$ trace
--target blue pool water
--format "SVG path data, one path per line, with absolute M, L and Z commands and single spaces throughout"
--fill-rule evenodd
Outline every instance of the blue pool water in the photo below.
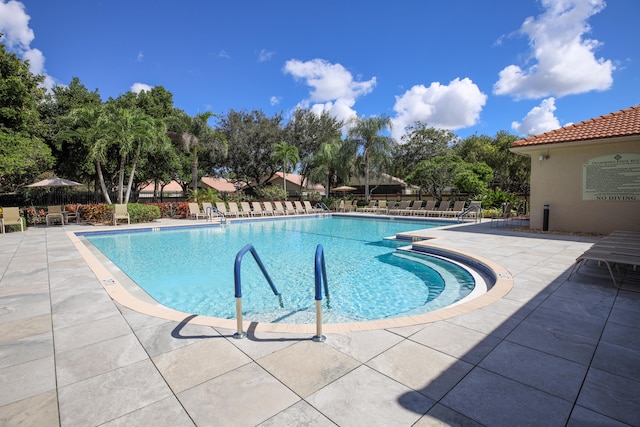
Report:
M 383 239 L 401 232 L 441 226 L 438 222 L 359 219 L 337 216 L 322 218 L 294 218 L 260 221 L 234 222 L 226 226 L 177 228 L 151 232 L 85 233 L 86 238 L 154 299 L 164 305 L 183 312 L 225 318 L 235 318 L 234 277 L 233 273 L 236 254 L 247 244 L 252 243 L 283 298 L 285 308 L 280 308 L 278 301 L 252 257 L 247 253 L 242 262 L 242 301 L 245 320 L 290 323 L 311 323 L 315 322 L 314 265 L 316 245 L 321 244 L 324 250 L 330 297 L 330 308 L 324 308 L 323 319 L 326 323 L 370 320 L 418 314 L 448 305 L 464 297 L 473 290 L 474 280 L 469 272 L 452 263 L 432 257 L 397 253 L 398 242 Z

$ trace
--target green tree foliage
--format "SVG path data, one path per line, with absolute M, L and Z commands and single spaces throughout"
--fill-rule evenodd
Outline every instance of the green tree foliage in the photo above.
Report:
M 401 138 L 401 143 L 394 146 L 393 151 L 393 169 L 392 174 L 398 177 L 403 178 L 410 174 L 416 164 L 424 160 L 428 160 L 434 157 L 448 154 L 451 150 L 452 146 L 459 141 L 458 137 L 450 131 L 429 127 L 425 124 L 419 121 L 405 128 L 406 133 Z
M 341 129 L 344 123 L 324 111 L 319 115 L 308 109 L 297 108 L 292 117 L 284 128 L 285 135 L 284 139 L 298 148 L 300 159 L 300 174 L 308 179 L 311 169 L 313 168 L 314 156 L 319 152 L 322 145 L 328 143 L 341 137 Z
M 295 169 L 297 165 L 300 161 L 300 157 L 296 146 L 291 145 L 284 141 L 275 144 L 273 148 L 272 157 L 275 162 L 282 165 L 283 177 L 283 188 L 285 195 L 285 200 L 287 195 L 286 184 L 286 177 L 287 171 Z
M 183 112 L 178 111 L 170 122 L 168 135 L 173 141 L 181 144 L 186 152 L 190 152 L 191 158 L 192 186 L 192 190 L 197 191 L 199 178 L 198 171 L 198 164 L 201 150 L 203 152 L 208 151 L 210 155 L 217 153 L 222 156 L 226 156 L 228 147 L 227 140 L 224 135 L 211 127 L 208 122 L 212 117 L 217 117 L 214 113 L 210 112 L 200 113 L 192 117 Z
M 191 175 L 191 159 L 189 153 L 186 154 L 184 169 L 179 157 L 183 152 L 183 144 L 179 140 L 175 145 L 163 135 L 157 135 L 157 139 L 149 147 L 146 155 L 140 157 L 133 182 L 134 186 L 151 181 L 154 183 L 154 200 L 156 200 L 163 187 L 176 177 Z M 140 110 L 149 116 L 164 123 L 172 123 L 176 110 L 173 106 L 173 95 L 161 86 L 157 86 L 139 93 L 128 92 L 118 98 L 118 104 L 123 107 Z M 156 126 L 162 126 L 159 122 Z M 186 167 L 187 172 L 183 172 Z
M 347 183 L 352 172 L 356 153 L 353 145 L 348 144 L 343 140 L 338 137 L 326 143 L 323 143 L 317 153 L 313 156 L 309 178 L 313 183 L 321 183 L 325 186 L 326 194 L 330 193 L 331 187 L 339 181 Z
M 519 138 L 504 131 L 500 131 L 493 137 L 485 135 L 473 135 L 459 142 L 454 148 L 455 152 L 466 161 L 470 163 L 479 162 L 484 162 L 494 170 L 494 175 L 492 185 L 512 193 L 527 192 L 529 188 L 530 172 L 530 160 L 509 151 L 512 143 Z
M 70 115 L 73 110 L 86 107 L 98 107 L 102 103 L 97 90 L 90 93 L 77 77 L 73 77 L 68 86 L 59 85 L 52 88 L 52 95 L 47 97 L 47 101 L 40 104 L 43 120 L 47 127 L 45 140 L 56 159 L 55 169 L 61 176 L 78 181 L 88 183 L 96 180 L 95 164 L 90 159 L 89 153 L 90 147 L 87 141 L 76 137 L 69 129 L 73 127 L 73 120 Z
M 251 112 L 230 110 L 225 117 L 221 117 L 218 128 L 228 142 L 229 146 L 228 155 L 224 163 L 220 165 L 220 170 L 224 175 L 237 182 L 241 182 L 251 187 L 260 186 L 272 178 L 278 168 L 272 157 L 272 151 L 275 144 L 283 140 L 285 135 L 281 126 L 282 116 L 278 114 L 268 118 L 261 110 L 255 110 Z
M 49 148 L 42 140 L 44 129 L 37 107 L 44 97 L 44 90 L 38 85 L 43 81 L 43 77 L 34 75 L 29 71 L 28 63 L 20 59 L 14 54 L 7 52 L 4 44 L 0 44 L 0 191 L 13 191 L 33 181 L 38 175 L 47 170 L 53 165 L 54 159 Z
M 391 137 L 378 134 L 391 126 L 391 120 L 387 115 L 368 118 L 356 118 L 351 124 L 348 134 L 348 138 L 349 142 L 361 150 L 365 181 L 365 197 L 368 202 L 370 198 L 370 176 L 372 168 L 372 164 L 383 165 L 386 159 L 390 156 L 391 142 Z

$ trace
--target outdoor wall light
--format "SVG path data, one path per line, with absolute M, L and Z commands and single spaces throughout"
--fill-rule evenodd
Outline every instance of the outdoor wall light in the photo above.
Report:
M 549 154 L 541 154 L 539 157 L 539 161 L 548 160 L 550 158 Z

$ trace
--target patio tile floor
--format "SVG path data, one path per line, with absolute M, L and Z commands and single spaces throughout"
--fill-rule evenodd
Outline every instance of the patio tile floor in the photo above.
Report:
M 589 265 L 567 280 L 574 259 L 596 241 L 594 237 L 531 233 L 491 227 L 489 222 L 458 227 L 426 230 L 425 234 L 437 238 L 437 246 L 476 254 L 503 266 L 515 277 L 512 292 L 489 306 L 431 323 L 378 330 L 327 334 L 326 343 L 312 343 L 310 334 L 249 331 L 246 339 L 234 340 L 229 329 L 191 324 L 192 315 L 177 322 L 141 314 L 112 301 L 65 232 L 88 229 L 85 224 L 33 228 L 0 236 L 0 407 L 0 425 L 76 426 L 101 425 L 107 426 L 308 425 L 322 426 L 537 425 L 553 426 L 640 425 L 640 294 L 613 288 L 608 273 Z

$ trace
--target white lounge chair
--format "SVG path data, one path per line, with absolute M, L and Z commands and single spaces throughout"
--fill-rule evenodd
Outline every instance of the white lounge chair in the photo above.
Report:
M 2 225 L 2 234 L 6 233 L 6 226 L 11 225 L 20 225 L 21 232 L 25 231 L 22 218 L 20 215 L 19 208 L 17 207 L 6 207 L 2 209 L 2 214 L 3 216 L 1 221 Z
M 127 204 L 115 204 L 114 207 L 115 208 L 113 217 L 114 219 L 114 225 L 117 225 L 119 219 L 120 220 L 126 220 L 128 225 L 129 223 L 130 225 L 130 216 L 128 211 Z
M 193 202 L 189 202 L 191 203 L 188 203 L 189 209 L 189 216 L 191 219 L 208 218 L 207 214 L 201 211 L 200 207 L 199 207 L 198 203 Z

